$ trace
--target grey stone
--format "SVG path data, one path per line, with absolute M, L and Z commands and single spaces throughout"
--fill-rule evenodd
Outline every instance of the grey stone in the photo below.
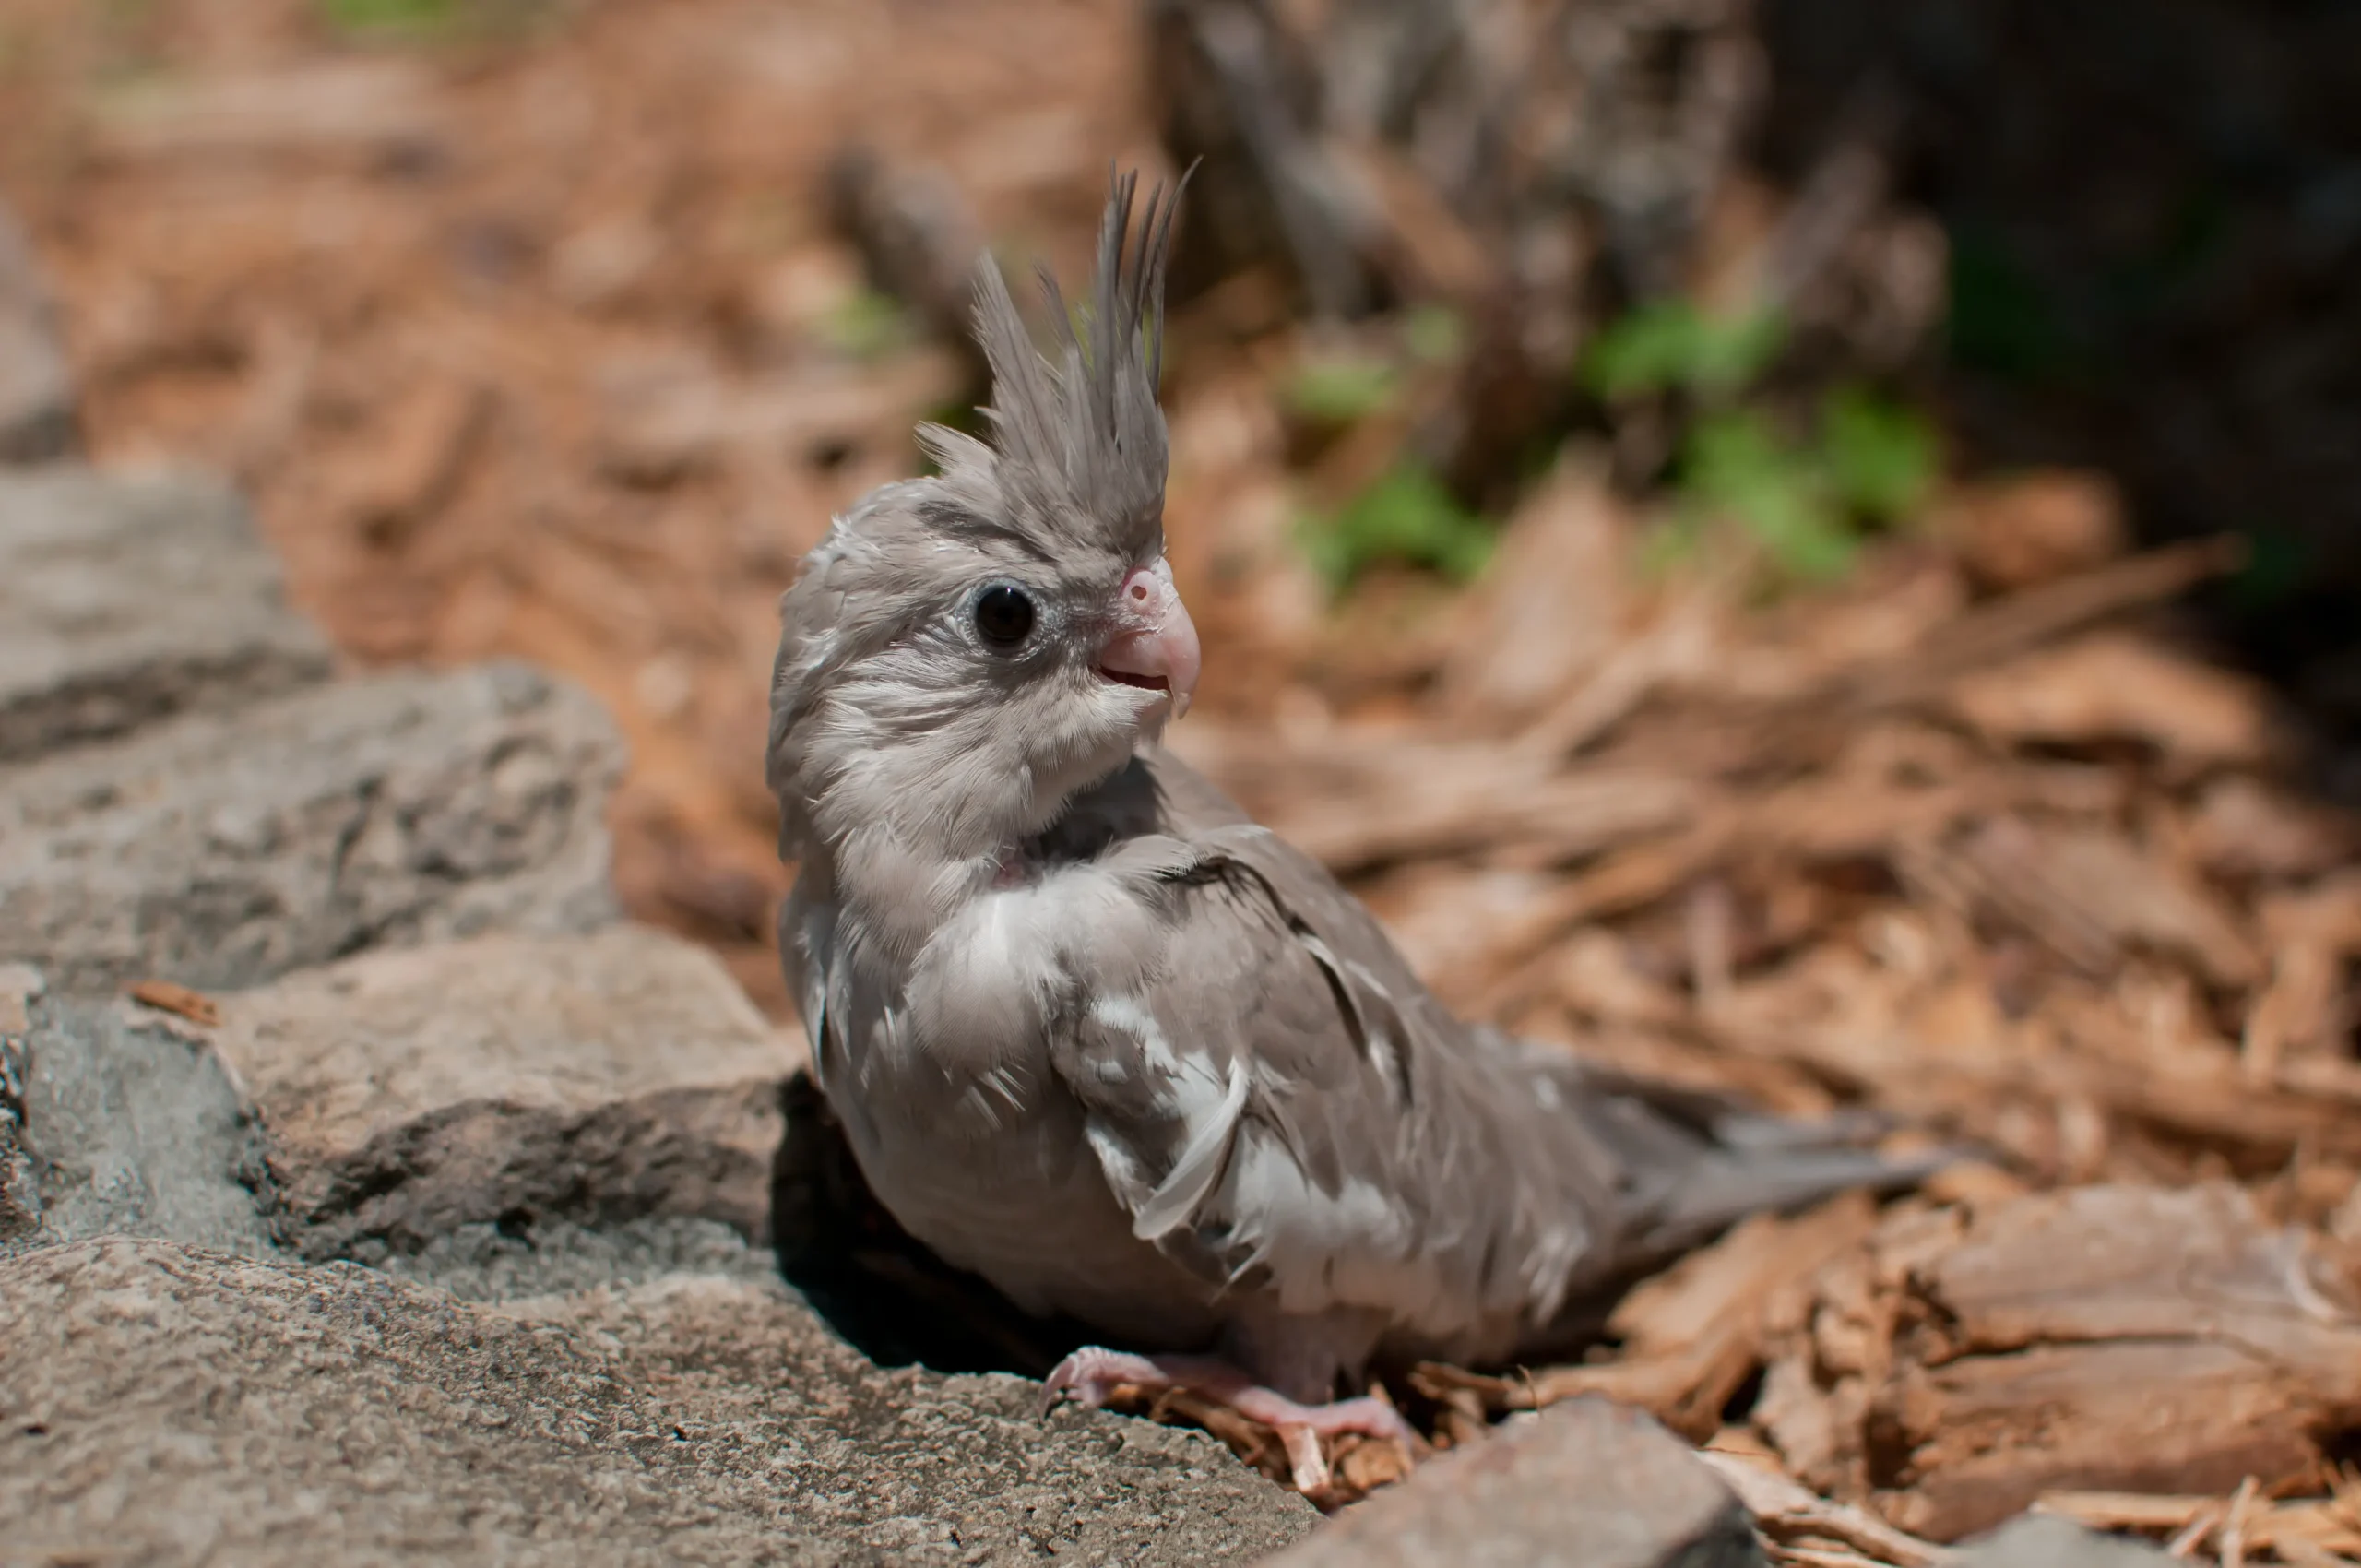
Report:
M 694 1276 L 514 1309 L 489 1309 L 347 1265 L 304 1267 L 222 1256 L 149 1241 L 105 1240 L 0 1258 L 1 1513 L 12 1558 L 101 1563 L 383 1563 L 1211 1564 L 1252 1562 L 1310 1531 L 1318 1515 L 1202 1436 L 1100 1413 L 1034 1414 L 1035 1388 L 1017 1380 L 881 1372 L 854 1357 L 777 1285 Z
M 10 212 L 0 207 L 0 463 L 40 462 L 65 457 L 78 445 L 78 420 L 74 385 L 61 339 L 56 311 L 22 229 Z
M 206 989 L 241 987 L 369 947 L 412 944 L 495 930 L 586 931 L 613 917 L 603 809 L 623 754 L 611 720 L 587 695 L 523 667 L 495 664 L 443 675 L 398 674 L 317 687 L 224 715 L 190 715 L 128 736 L 0 771 L 0 956 L 39 964 L 56 990 L 87 992 L 153 977 Z
M 37 1174 L 24 1134 L 24 1099 L 30 1070 L 28 1045 L 31 1027 L 30 1006 L 46 987 L 42 976 L 27 965 L 0 965 L 0 1247 L 30 1235 L 40 1224 L 41 1207 Z
M 2175 1561 L 2164 1551 L 2146 1543 L 2095 1533 L 2066 1519 L 2027 1515 L 1963 1545 L 1952 1568 L 2161 1568 Z
M 267 1183 L 260 1135 L 210 1049 L 171 1017 L 122 1001 L 83 1001 L 42 995 L 31 1001 L 24 1105 L 25 1137 L 39 1170 L 41 1241 L 60 1241 L 119 1233 L 167 1238 L 229 1251 L 261 1253 L 272 1251 Z
M 378 1257 L 416 1249 L 462 1225 L 556 1218 L 605 1224 L 663 1213 L 716 1219 L 755 1238 L 765 1227 L 770 1164 L 781 1139 L 778 1085 L 806 1054 L 799 1040 L 767 1023 L 711 952 L 647 927 L 621 925 L 583 936 L 501 935 L 364 956 L 291 975 L 266 988 L 219 998 L 221 1024 L 210 1036 L 261 1117 L 293 1242 L 308 1255 Z
M 779 1277 L 776 1255 L 767 1248 L 750 1244 L 738 1230 L 714 1220 L 658 1215 L 592 1228 L 559 1218 L 513 1222 L 469 1222 L 433 1239 L 415 1253 L 394 1253 L 374 1265 L 386 1273 L 479 1302 L 502 1303 L 575 1294 L 597 1289 L 624 1289 L 679 1274 L 730 1277 L 745 1282 L 776 1283 Z
M 1406 1481 L 1353 1508 L 1327 1529 L 1274 1560 L 1269 1568 L 1368 1568 L 1448 1563 L 1465 1568 L 1762 1568 L 1767 1562 L 1744 1507 L 1689 1448 L 1646 1415 L 1586 1396 L 1560 1404 L 1532 1418 L 1513 1420 L 1489 1439 L 1423 1465 Z
M 332 662 L 321 635 L 283 602 L 280 569 L 236 493 L 213 480 L 163 473 L 122 476 L 63 467 L 0 474 L 0 763 L 18 761 L 73 743 L 109 737 L 178 713 L 222 709 L 325 679 Z

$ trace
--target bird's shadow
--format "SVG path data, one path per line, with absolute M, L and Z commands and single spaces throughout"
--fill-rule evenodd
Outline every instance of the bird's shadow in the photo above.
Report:
M 943 1372 L 1008 1372 L 1038 1379 L 1071 1350 L 1095 1340 L 1089 1329 L 1070 1319 L 1043 1319 L 1027 1314 L 982 1278 L 945 1264 L 902 1228 L 872 1194 L 855 1160 L 848 1141 L 809 1071 L 800 1070 L 780 1087 L 785 1131 L 772 1168 L 770 1231 L 781 1275 L 844 1339 L 884 1367 L 919 1364 Z

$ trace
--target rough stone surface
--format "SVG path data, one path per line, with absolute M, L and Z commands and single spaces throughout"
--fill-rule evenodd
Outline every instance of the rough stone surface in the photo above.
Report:
M 1953 1568 L 2163 1568 L 2176 1560 L 2146 1543 L 2098 1534 L 2062 1518 L 2030 1515 L 2020 1518 L 1986 1536 L 1966 1543 Z
M 40 996 L 30 1001 L 24 1105 L 25 1136 L 39 1172 L 41 1241 L 62 1241 L 112 1234 L 159 1237 L 230 1251 L 264 1254 L 272 1249 L 267 1178 L 259 1133 L 208 1047 L 175 1019 L 129 1003 Z
M 504 935 L 360 956 L 222 999 L 215 1044 L 243 1085 L 269 1136 L 272 1167 L 297 1246 L 314 1257 L 411 1252 L 463 1225 L 560 1218 L 605 1224 L 660 1213 L 715 1218 L 754 1237 L 764 1229 L 771 1158 L 780 1141 L 777 1087 L 804 1052 L 765 1021 L 710 952 L 647 928 L 622 925 L 589 935 L 560 938 Z
M 30 1073 L 28 1042 L 31 1026 L 30 1006 L 45 987 L 42 976 L 26 965 L 0 965 L 0 1247 L 30 1234 L 40 1222 L 41 1206 L 35 1169 L 24 1135 L 24 1098 Z
M 504 1303 L 647 1285 L 674 1275 L 723 1276 L 751 1283 L 776 1284 L 779 1277 L 775 1254 L 767 1248 L 750 1244 L 740 1232 L 718 1221 L 673 1216 L 652 1216 L 593 1228 L 561 1219 L 464 1224 L 411 1254 L 392 1253 L 374 1265 L 391 1275 L 479 1302 Z
M 0 463 L 41 462 L 65 457 L 78 445 L 78 424 L 75 391 L 53 304 L 20 225 L 5 208 L 0 208 Z
M 318 687 L 225 715 L 187 716 L 126 737 L 0 771 L 0 956 L 40 965 L 61 992 L 105 990 L 150 977 L 206 989 L 241 987 L 372 946 L 405 945 L 500 929 L 539 932 L 587 931 L 613 916 L 603 806 L 622 757 L 612 723 L 587 695 L 522 667 L 494 664 L 445 675 L 401 674 Z
M 331 660 L 320 634 L 283 602 L 280 570 L 236 494 L 213 481 L 167 474 L 120 478 L 64 467 L 0 475 L 0 762 L 19 761 L 68 744 L 116 735 L 173 714 L 229 707 L 326 678 Z
M 836 1343 L 780 1286 L 700 1277 L 506 1310 L 484 1308 L 354 1266 L 291 1267 L 144 1241 L 112 1240 L 41 1249 L 0 1260 L 0 1508 L 10 1554 L 33 1562 L 283 1564 L 349 1563 L 1249 1563 L 1304 1535 L 1318 1516 L 1201 1436 L 1101 1414 L 1033 1415 L 1034 1389 L 1014 1380 L 877 1372 Z
M 1367 1568 L 1451 1563 L 1457 1568 L 1762 1568 L 1766 1562 L 1747 1514 L 1733 1494 L 1684 1444 L 1645 1415 L 1587 1396 L 1561 1403 L 1533 1418 L 1513 1421 L 1489 1440 L 1422 1466 L 1406 1483 L 1378 1493 L 1319 1534 L 1275 1560 L 1270 1568 Z

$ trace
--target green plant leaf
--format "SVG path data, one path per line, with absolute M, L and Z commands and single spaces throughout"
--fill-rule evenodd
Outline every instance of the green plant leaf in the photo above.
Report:
M 1758 540 L 1782 575 L 1813 582 L 1839 576 L 1851 568 L 1858 545 L 1840 507 L 1833 504 L 1828 481 L 1816 456 L 1784 444 L 1760 414 L 1739 410 L 1699 420 L 1684 446 L 1679 483 L 1690 506 L 1738 525 Z
M 1329 515 L 1308 520 L 1300 533 L 1309 559 L 1335 590 L 1343 590 L 1376 562 L 1392 561 L 1430 568 L 1461 582 L 1473 577 L 1489 559 L 1495 540 L 1494 530 L 1482 517 L 1465 509 L 1425 465 L 1407 459 Z
M 1427 364 L 1446 363 L 1458 358 L 1465 350 L 1466 330 L 1459 313 L 1446 304 L 1428 304 L 1416 307 L 1403 324 L 1403 341 L 1412 358 Z
M 1739 390 L 1761 376 L 1785 344 L 1785 323 L 1774 313 L 1762 312 L 1733 316 L 1709 316 L 1685 300 L 1674 299 L 1643 305 L 1604 328 L 1590 344 L 1582 366 L 1584 384 L 1596 395 L 1610 401 L 1676 389 L 1704 395 L 1724 395 Z
M 460 24 L 461 0 L 316 0 L 322 15 L 336 29 L 347 34 L 425 39 L 450 33 Z
M 847 296 L 818 323 L 818 334 L 830 348 L 848 358 L 865 362 L 877 360 L 911 341 L 917 335 L 906 311 L 895 298 L 872 288 L 863 288 Z
M 331 27 L 353 39 L 418 44 L 436 44 L 469 40 L 480 42 L 520 35 L 547 18 L 553 9 L 552 0 L 314 0 L 318 12 Z
M 1583 366 L 1584 383 L 1596 395 L 1610 401 L 1666 390 L 1679 384 L 1692 356 L 1697 327 L 1696 311 L 1685 301 L 1672 301 L 1636 309 L 1603 328 L 1586 348 Z
M 1774 313 L 1760 312 L 1746 315 L 1723 318 L 1706 317 L 1693 345 L 1687 383 L 1689 390 L 1707 394 L 1733 393 L 1753 384 L 1768 369 L 1786 342 L 1786 323 Z
M 1325 356 L 1302 362 L 1286 384 L 1281 397 L 1287 409 L 1299 417 L 1339 425 L 1353 423 L 1382 410 L 1399 390 L 1400 377 L 1394 368 L 1378 360 L 1358 357 Z
M 1830 395 L 1822 408 L 1820 427 L 1821 459 L 1837 497 L 1845 505 L 1877 521 L 1891 523 L 1905 517 L 1921 503 L 1937 472 L 1937 440 L 1931 426 L 1916 412 L 1857 388 L 1840 388 Z
M 1760 414 L 1747 410 L 1708 415 L 1695 422 L 1686 444 L 1681 470 L 1683 485 L 1707 502 L 1744 508 L 1775 492 L 1791 489 L 1805 481 L 1809 474 Z

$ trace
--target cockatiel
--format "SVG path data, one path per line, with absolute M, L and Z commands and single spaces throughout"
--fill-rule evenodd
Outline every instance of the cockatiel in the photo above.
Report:
M 989 443 L 934 426 L 919 433 L 940 474 L 883 486 L 836 519 L 784 599 L 766 771 L 782 810 L 781 854 L 801 866 L 780 936 L 820 1082 L 877 1197 L 913 1235 L 1033 1313 L 1063 1313 L 1140 1351 L 1080 1348 L 1050 1377 L 1049 1392 L 1098 1403 L 1115 1384 L 1188 1385 L 1279 1429 L 1301 1476 L 1317 1477 L 1322 1431 L 1405 1432 L 1382 1400 L 1335 1397 L 1381 1355 L 1494 1363 L 1540 1346 L 1601 1291 L 1707 1239 L 1746 1212 L 1918 1175 L 1843 1144 L 1846 1130 L 1753 1118 L 1714 1098 L 1635 1082 L 1452 1016 L 1424 988 L 1371 915 L 1318 864 L 1272 835 L 1157 744 L 1197 683 L 1201 647 L 1163 552 L 1166 432 L 1157 403 L 1164 267 L 1175 208 L 1155 191 L 1132 244 L 1133 177 L 1121 177 L 1105 213 L 1087 322 L 1078 333 L 1046 273 L 1060 362 L 1038 356 L 993 264 L 979 266 L 977 327 L 994 378 Z

